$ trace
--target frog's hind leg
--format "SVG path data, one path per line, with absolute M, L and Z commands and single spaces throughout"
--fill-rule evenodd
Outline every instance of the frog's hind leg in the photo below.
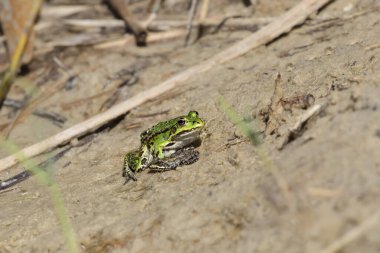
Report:
M 190 149 L 185 149 L 178 151 L 171 157 L 163 159 L 158 160 L 152 163 L 149 167 L 149 172 L 155 173 L 156 172 L 161 172 L 171 170 L 173 170 L 180 166 L 189 165 L 196 162 L 199 158 L 199 152 L 193 149 L 194 148 L 188 148 Z

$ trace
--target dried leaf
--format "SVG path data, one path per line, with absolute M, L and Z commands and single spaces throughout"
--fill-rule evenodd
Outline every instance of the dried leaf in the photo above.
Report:
M 15 0 L 0 0 L 0 17 L 7 44 L 7 49 L 11 60 L 18 56 L 16 54 L 23 54 L 22 61 L 23 63 L 27 63 L 31 60 L 32 56 L 33 43 L 34 39 L 34 31 L 33 26 L 35 18 L 37 14 L 42 1 L 40 0 L 33 1 Z M 25 44 L 21 46 L 21 53 L 17 51 L 19 50 L 20 44 Z M 16 68 L 17 66 L 20 64 L 16 64 Z

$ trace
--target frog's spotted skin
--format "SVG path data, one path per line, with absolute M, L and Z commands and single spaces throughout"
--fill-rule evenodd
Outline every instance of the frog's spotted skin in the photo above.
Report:
M 193 149 L 195 148 L 191 147 L 189 148 L 183 149 L 176 152 L 175 156 L 166 158 L 161 160 L 159 159 L 149 167 L 151 172 L 160 172 L 174 169 L 180 166 L 187 165 L 189 165 L 195 162 L 199 159 L 199 152 Z
M 141 146 L 138 150 L 130 152 L 125 156 L 123 174 L 127 181 L 131 179 L 136 180 L 134 173 L 149 167 L 151 171 L 162 171 L 175 169 L 179 166 L 190 164 L 196 162 L 199 157 L 199 152 L 194 149 L 194 143 L 200 140 L 199 134 L 205 124 L 196 111 L 190 111 L 187 116 L 182 116 L 166 121 L 159 123 L 140 134 Z

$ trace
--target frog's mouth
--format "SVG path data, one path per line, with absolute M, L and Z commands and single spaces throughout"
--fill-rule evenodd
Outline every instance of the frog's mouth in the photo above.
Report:
M 165 147 L 165 149 L 180 149 L 185 147 L 192 146 L 199 142 L 200 140 L 200 134 L 201 130 L 199 129 L 191 129 L 193 130 L 186 131 L 181 133 L 172 138 L 173 143 L 172 144 Z

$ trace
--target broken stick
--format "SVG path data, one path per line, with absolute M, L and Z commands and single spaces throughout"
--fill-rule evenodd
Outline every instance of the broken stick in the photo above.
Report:
M 303 130 L 306 123 L 319 114 L 323 111 L 326 106 L 325 104 L 316 104 L 310 108 L 303 114 L 292 128 L 290 128 L 284 140 L 281 144 L 279 148 L 280 150 L 283 149 L 285 145 L 286 145 L 301 135 L 302 130 Z
M 123 19 L 131 30 L 135 37 L 136 43 L 139 46 L 145 46 L 146 44 L 147 30 L 134 18 L 133 14 L 129 11 L 127 4 L 122 0 L 109 0 L 109 1 L 112 6 L 119 14 Z

